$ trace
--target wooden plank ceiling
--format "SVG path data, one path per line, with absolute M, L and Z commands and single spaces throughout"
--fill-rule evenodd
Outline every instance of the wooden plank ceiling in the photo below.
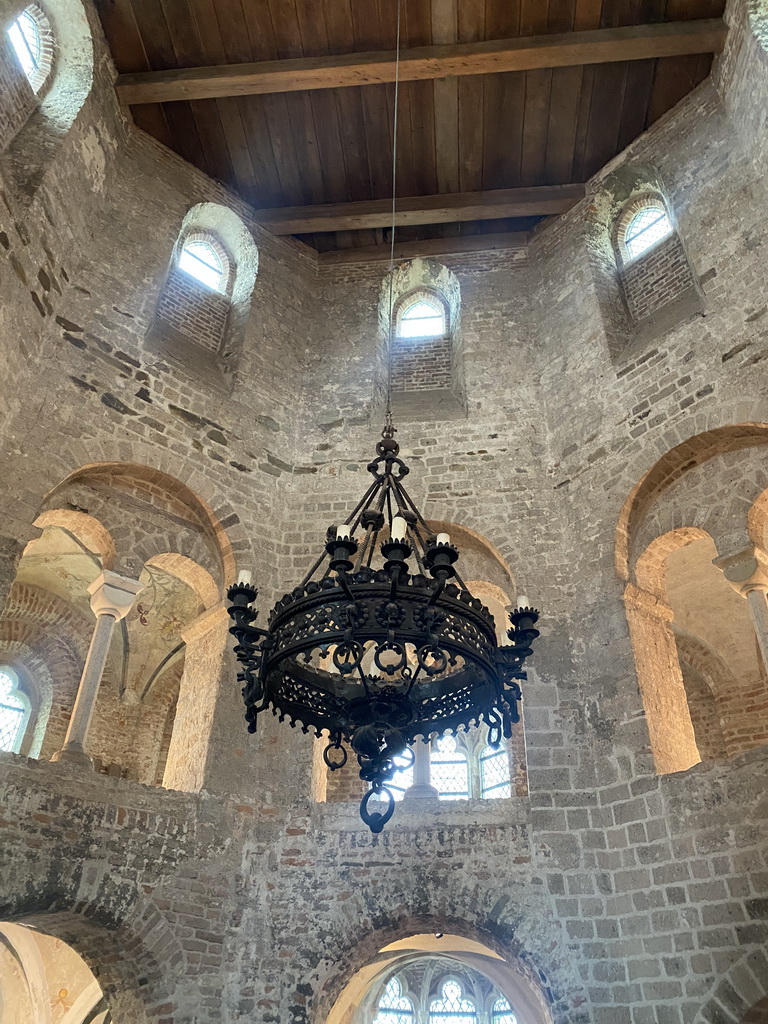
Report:
M 477 247 L 476 235 L 503 234 L 510 238 L 530 229 L 560 195 L 564 209 L 578 192 L 550 188 L 585 181 L 707 76 L 719 42 L 702 44 L 710 51 L 557 67 L 558 59 L 531 70 L 463 74 L 401 81 L 397 162 L 397 194 L 402 197 L 433 197 L 422 204 L 410 202 L 396 238 L 414 251 L 419 240 L 446 238 L 446 248 Z M 277 208 L 289 207 L 281 221 L 319 252 L 385 244 L 390 232 L 382 224 L 381 204 L 391 195 L 392 128 L 394 87 L 384 76 L 378 84 L 333 86 L 334 62 L 319 62 L 324 80 L 318 85 L 314 66 L 276 66 L 268 88 L 291 88 L 291 74 L 311 74 L 312 89 L 260 93 L 252 75 L 245 93 L 130 105 L 136 124 L 204 171 L 239 192 L 278 231 L 281 218 Z M 376 56 L 381 67 L 396 44 L 397 0 L 96 0 L 119 73 L 118 90 L 142 78 L 136 73 L 217 67 L 217 76 L 232 77 L 221 65 L 359 54 Z M 725 0 L 402 0 L 402 49 L 463 44 L 721 18 Z M 567 59 L 607 59 L 586 46 Z M 365 203 L 340 211 L 316 211 L 318 205 Z M 439 74 L 439 63 L 413 62 L 427 74 Z M 558 39 L 556 47 L 537 47 L 541 53 L 561 49 L 569 41 Z M 484 203 L 496 208 L 480 220 Z

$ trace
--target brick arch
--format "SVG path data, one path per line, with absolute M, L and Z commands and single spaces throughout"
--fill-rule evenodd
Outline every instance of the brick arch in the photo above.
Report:
M 20 750 L 21 755 L 36 757 L 40 754 L 49 720 L 54 690 L 54 679 L 66 678 L 66 671 L 62 672 L 62 665 L 44 657 L 40 651 L 35 649 L 22 640 L 5 640 L 0 638 L 0 667 L 4 663 L 10 666 L 19 676 L 22 688 L 28 697 L 32 706 L 32 712 Z
M 667 599 L 665 582 L 666 564 L 669 555 L 680 548 L 702 539 L 711 539 L 710 535 L 701 528 L 685 526 L 667 532 L 653 540 L 638 558 L 634 568 L 634 577 L 638 586 L 663 602 Z
M 186 556 L 173 552 L 162 552 L 149 558 L 146 564 L 156 566 L 178 579 L 195 592 L 200 599 L 205 609 L 212 608 L 220 599 L 220 591 L 212 576 L 199 564 Z
M 111 474 L 115 477 L 130 477 L 140 483 L 149 495 L 163 493 L 189 510 L 201 525 L 215 552 L 219 570 L 224 582 L 235 578 L 237 563 L 235 550 L 244 552 L 242 565 L 252 565 L 251 543 L 240 518 L 224 495 L 223 490 L 212 484 L 210 479 L 197 469 L 181 466 L 164 452 L 160 452 L 141 442 L 133 444 L 134 454 L 145 456 L 145 461 L 131 463 L 113 459 L 106 443 L 103 447 L 104 459 L 92 462 L 93 451 L 89 452 L 91 458 L 75 464 L 78 468 L 67 466 L 42 499 L 45 504 L 55 504 L 57 494 L 76 482 L 84 482 L 103 474 Z M 79 453 L 79 441 L 71 444 L 75 458 Z
M 325 1022 L 335 1020 L 329 1016 L 352 979 L 367 966 L 373 964 L 389 944 L 417 936 L 453 936 L 478 944 L 509 963 L 513 963 L 532 991 L 538 995 L 543 1019 L 562 1024 L 572 1019 L 573 1008 L 586 1003 L 586 995 L 574 970 L 570 979 L 561 976 L 568 960 L 561 946 L 558 925 L 540 946 L 541 952 L 535 955 L 525 948 L 517 936 L 525 925 L 520 907 L 507 906 L 498 919 L 484 918 L 480 910 L 477 922 L 464 918 L 458 919 L 447 914 L 410 916 L 402 913 L 396 918 L 390 913 L 373 920 L 365 913 L 347 919 L 343 946 L 323 982 L 313 975 L 314 1002 L 313 1011 L 307 1019 Z M 542 935 L 548 922 L 540 916 L 533 921 L 533 911 L 529 925 L 532 934 Z
M 768 957 L 762 948 L 739 958 L 728 971 L 716 981 L 709 998 L 705 1000 L 692 1024 L 753 1024 L 768 1024 Z
M 656 459 L 651 465 L 647 465 L 647 457 L 643 455 L 644 468 L 636 467 L 639 471 L 633 482 L 627 478 L 632 471 L 630 466 L 625 473 L 628 487 L 628 495 L 620 512 L 617 526 L 615 555 L 617 572 L 626 583 L 630 578 L 633 547 L 640 525 L 652 504 L 668 486 L 679 479 L 688 470 L 717 455 L 768 443 L 768 423 L 744 418 L 745 413 L 754 413 L 755 409 L 752 402 L 739 402 L 714 409 L 708 417 L 698 416 L 692 421 L 700 432 L 684 436 L 681 427 L 671 428 L 656 443 Z M 768 408 L 762 400 L 760 404 L 768 422 Z M 733 414 L 734 421 L 728 422 L 729 414 Z M 700 429 L 711 425 L 709 429 Z
M 723 724 L 720 702 L 729 694 L 738 690 L 733 675 L 718 654 L 698 637 L 673 628 L 696 741 L 702 761 L 725 757 L 728 753 Z
M 65 897 L 39 899 L 35 896 L 3 908 L 4 918 L 14 923 L 20 923 L 54 936 L 71 946 L 84 960 L 98 981 L 115 1020 L 141 1024 L 166 1022 L 170 1014 L 169 1008 L 176 1000 L 180 986 L 174 974 L 185 961 L 184 953 L 167 922 L 148 899 L 139 897 L 133 900 L 108 882 L 99 898 L 73 903 Z

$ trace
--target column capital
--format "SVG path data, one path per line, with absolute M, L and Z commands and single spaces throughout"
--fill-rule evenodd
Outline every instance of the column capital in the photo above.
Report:
M 713 559 L 713 564 L 721 570 L 725 578 L 736 592 L 745 598 L 750 591 L 759 590 L 768 593 L 768 557 L 763 550 L 755 546 L 751 546 L 738 553 Z
M 90 605 L 97 618 L 107 614 L 118 621 L 124 618 L 132 608 L 136 596 L 144 588 L 144 584 L 137 580 L 122 576 L 109 570 L 105 570 L 88 586 L 88 592 L 91 596 Z

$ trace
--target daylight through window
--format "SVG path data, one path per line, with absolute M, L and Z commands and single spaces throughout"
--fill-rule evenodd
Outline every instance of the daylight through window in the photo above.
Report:
M 22 69 L 34 91 L 38 92 L 48 77 L 52 64 L 52 38 L 50 24 L 42 9 L 33 4 L 26 7 L 7 30 L 7 34 Z
M 24 729 L 29 710 L 29 705 L 25 698 L 18 692 L 15 674 L 6 669 L 0 669 L 0 751 L 18 752 L 23 737 Z
M 429 1024 L 477 1024 L 477 1011 L 473 1002 L 465 998 L 460 985 L 455 980 L 447 980 L 441 987 L 440 998 L 431 1002 L 429 1016 Z
M 659 205 L 647 206 L 634 215 L 627 226 L 624 236 L 624 245 L 629 258 L 634 259 L 640 256 L 672 233 L 673 228 L 665 209 Z
M 444 799 L 454 799 L 463 800 L 469 798 L 469 774 L 467 757 L 457 746 L 456 739 L 450 735 L 437 741 L 432 750 L 430 759 L 432 784 L 438 791 L 440 797 Z
M 398 334 L 402 338 L 418 338 L 439 337 L 445 334 L 445 315 L 442 307 L 438 300 L 429 301 L 421 297 L 408 305 L 401 314 Z
M 378 1011 L 373 1024 L 414 1024 L 414 1012 L 411 1000 L 402 995 L 401 984 L 397 978 L 392 978 L 388 983 L 378 1005 Z
M 211 243 L 203 240 L 194 240 L 186 242 L 182 249 L 179 259 L 179 267 L 187 273 L 205 285 L 217 291 L 225 291 L 225 267 L 221 258 Z

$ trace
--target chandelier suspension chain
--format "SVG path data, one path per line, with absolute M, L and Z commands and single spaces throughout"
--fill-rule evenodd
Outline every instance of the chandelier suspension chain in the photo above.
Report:
M 397 0 L 396 54 L 395 69 L 393 121 L 391 231 L 389 269 L 389 325 L 387 349 L 387 385 L 385 430 L 393 430 L 391 402 L 392 382 L 392 355 L 394 334 L 393 313 L 393 280 L 395 256 L 396 214 L 396 199 L 399 105 L 401 38 L 401 26 L 402 0 Z

